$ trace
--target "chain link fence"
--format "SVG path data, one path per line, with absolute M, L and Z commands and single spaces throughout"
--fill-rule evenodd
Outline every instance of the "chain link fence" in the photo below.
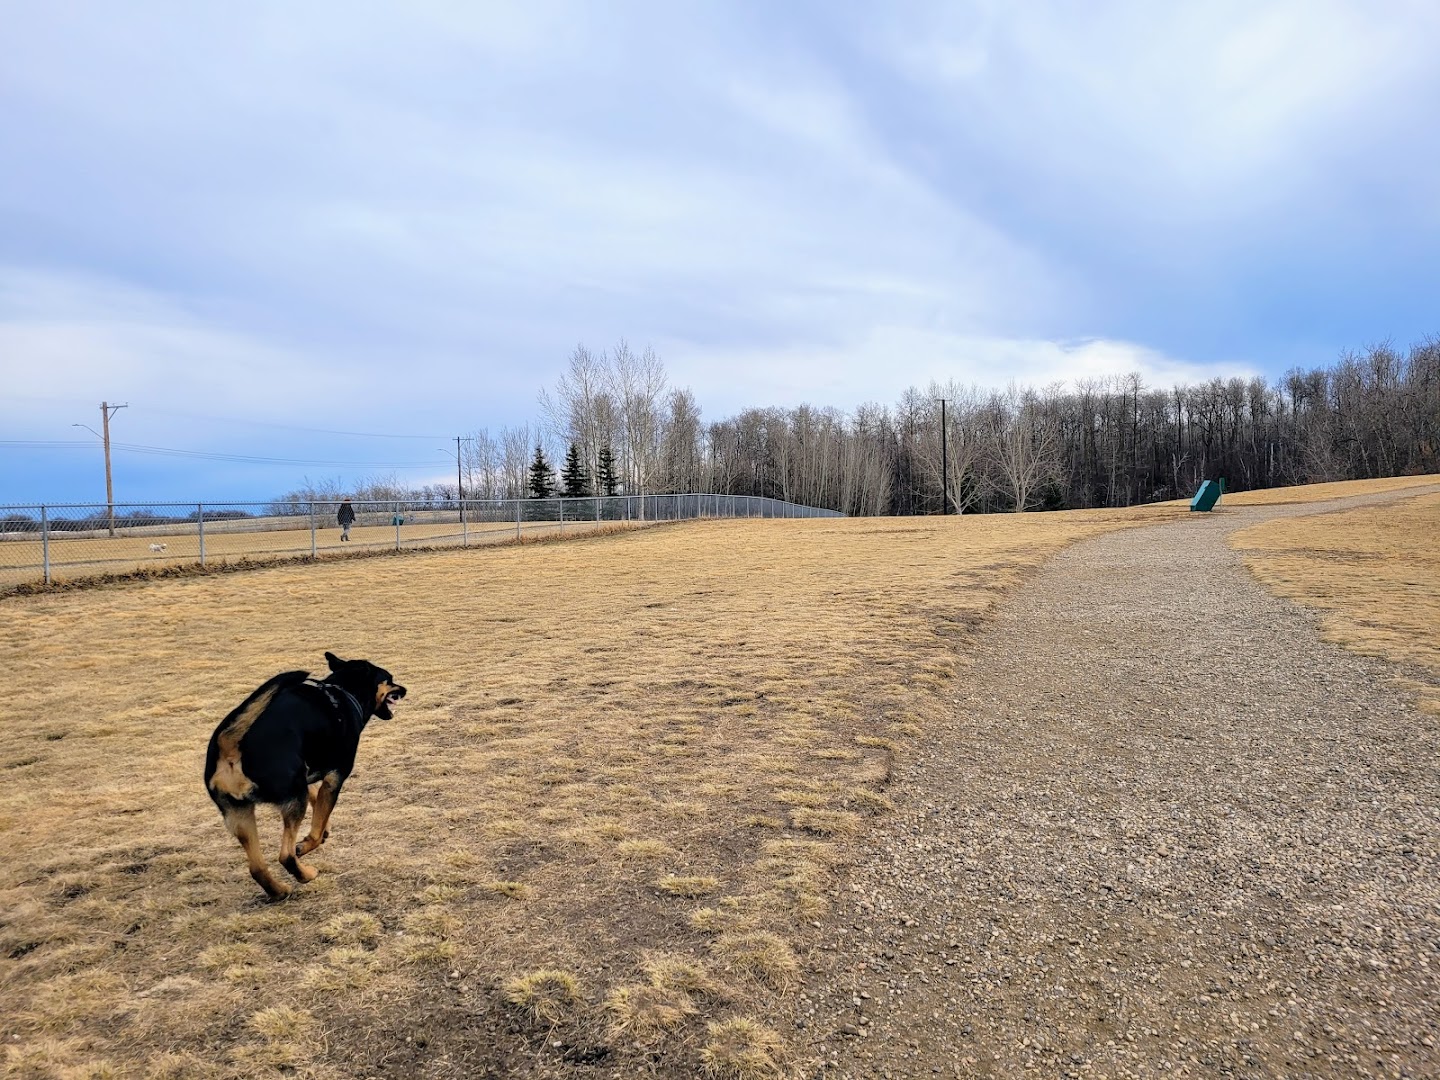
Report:
M 576 498 L 437 501 L 346 502 L 355 515 L 348 531 L 342 527 L 340 502 L 16 505 L 0 507 L 0 589 L 172 566 L 314 557 L 341 551 L 483 545 L 530 538 L 592 531 L 617 522 L 644 523 L 702 518 L 807 518 L 844 516 L 837 512 L 763 497 L 715 494 L 677 494 Z

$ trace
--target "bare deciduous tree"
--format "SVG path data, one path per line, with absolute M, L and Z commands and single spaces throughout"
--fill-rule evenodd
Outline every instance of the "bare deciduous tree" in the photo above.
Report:
M 1002 490 L 1015 512 L 1022 512 L 1034 505 L 1037 488 L 1056 474 L 1058 463 L 1058 439 L 1054 420 L 1042 399 L 1032 390 L 1021 391 L 1012 383 L 1003 396 L 996 395 L 986 411 L 990 424 L 989 434 L 990 448 Z
M 576 445 L 589 475 L 596 475 L 599 452 L 605 441 L 607 422 L 611 420 L 607 391 L 613 379 L 607 355 L 592 353 L 584 344 L 579 344 L 572 353 L 566 370 L 553 390 L 542 390 L 540 394 L 541 409 L 550 431 L 559 443 Z
M 504 498 L 525 498 L 528 491 L 530 457 L 535 441 L 529 424 L 511 428 L 503 428 L 500 437 L 501 458 Z
M 611 356 L 611 393 L 619 407 L 622 441 L 621 465 L 625 475 L 626 491 L 641 494 L 650 493 L 651 477 L 659 456 L 661 426 L 660 405 L 667 381 L 663 364 L 651 347 L 636 354 L 623 339 Z

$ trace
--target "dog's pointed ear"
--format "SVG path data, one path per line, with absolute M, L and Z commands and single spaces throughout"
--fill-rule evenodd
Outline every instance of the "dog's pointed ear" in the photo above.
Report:
M 338 670 L 345 662 L 332 653 L 327 651 L 324 655 L 329 667 L 332 672 Z

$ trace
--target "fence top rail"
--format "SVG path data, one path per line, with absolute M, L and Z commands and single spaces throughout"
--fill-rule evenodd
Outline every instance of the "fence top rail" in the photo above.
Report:
M 467 497 L 463 499 L 426 499 L 422 497 L 404 496 L 376 499 L 348 499 L 201 500 L 187 501 L 98 503 L 94 502 L 56 502 L 0 503 L 0 514 L 22 511 L 82 511 L 107 516 L 113 511 L 117 517 L 124 511 L 180 510 L 193 515 L 200 508 L 219 510 L 227 508 L 252 507 L 271 513 L 303 507 L 338 507 L 344 500 L 358 506 L 390 507 L 397 505 L 420 508 L 451 508 L 461 505 L 532 503 L 592 503 L 600 501 L 650 499 L 743 499 L 801 508 L 818 513 L 843 516 L 842 512 L 774 497 L 716 492 L 681 492 L 677 493 L 636 493 L 609 495 L 530 497 Z

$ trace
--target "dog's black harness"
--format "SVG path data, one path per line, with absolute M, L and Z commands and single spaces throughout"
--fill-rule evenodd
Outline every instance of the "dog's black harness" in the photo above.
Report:
M 335 719 L 342 722 L 348 713 L 352 719 L 358 722 L 363 719 L 363 710 L 359 702 L 349 691 L 335 684 L 319 680 L 308 680 L 309 684 L 322 690 L 326 696 L 335 712 Z M 345 704 L 337 697 L 337 693 L 343 696 Z

